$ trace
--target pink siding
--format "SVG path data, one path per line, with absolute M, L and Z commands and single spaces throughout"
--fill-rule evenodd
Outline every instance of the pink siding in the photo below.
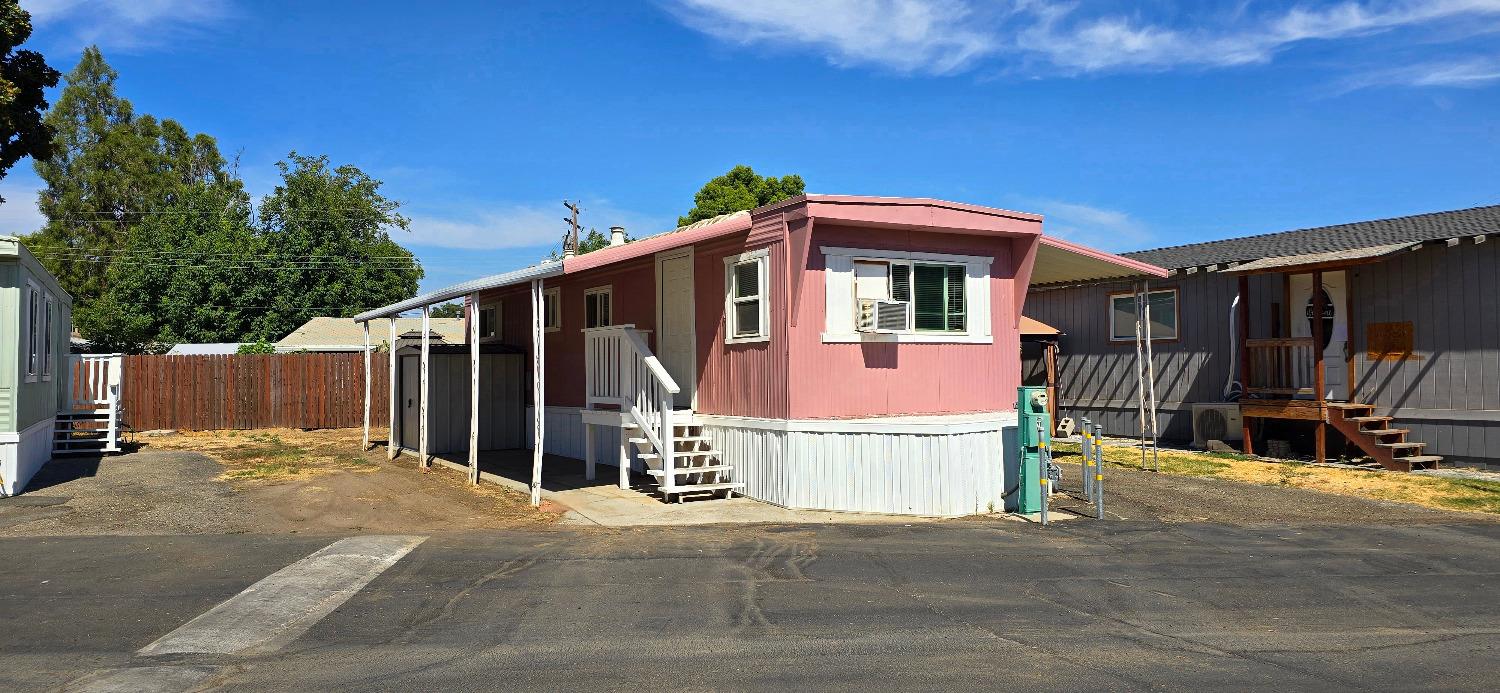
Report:
M 786 419 L 788 410 L 786 371 L 788 345 L 785 300 L 782 290 L 787 276 L 785 246 L 780 240 L 780 215 L 764 224 L 759 223 L 748 236 L 766 241 L 748 245 L 746 235 L 739 235 L 730 242 L 695 248 L 695 302 L 699 375 L 696 411 L 712 414 Z M 772 295 L 770 324 L 772 332 L 770 342 L 725 344 L 725 258 L 758 248 L 769 246 Z
M 1017 261 L 1013 248 L 1014 237 L 964 235 L 890 229 L 855 228 L 818 222 L 814 227 L 802 287 L 797 327 L 790 337 L 788 418 L 826 418 L 957 413 L 1012 410 L 1020 377 L 1017 299 L 1015 274 Z M 820 340 L 825 323 L 823 256 L 819 245 L 987 256 L 995 257 L 990 273 L 993 344 L 906 344 L 884 343 L 826 344 Z M 1021 240 L 1034 245 L 1035 235 Z

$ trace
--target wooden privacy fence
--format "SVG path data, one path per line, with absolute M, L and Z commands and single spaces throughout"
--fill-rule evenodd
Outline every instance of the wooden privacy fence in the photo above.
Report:
M 166 355 L 124 356 L 121 392 L 124 423 L 135 431 L 159 429 L 202 430 L 271 428 L 330 428 L 363 426 L 364 386 L 363 354 L 356 352 L 334 353 L 170 356 Z M 371 426 L 388 426 L 388 353 L 374 353 L 371 359 Z

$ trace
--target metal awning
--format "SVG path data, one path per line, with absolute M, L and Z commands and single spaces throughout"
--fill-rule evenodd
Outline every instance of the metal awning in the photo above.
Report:
M 564 264 L 562 260 L 552 260 L 515 271 L 480 278 L 457 284 L 359 314 L 353 318 L 355 322 L 365 322 L 378 318 L 393 317 L 403 312 L 424 306 L 443 302 L 477 292 L 528 282 L 532 280 L 557 276 L 563 273 Z
M 1334 251 L 1267 258 L 1250 261 L 1233 267 L 1230 271 L 1234 273 L 1252 273 L 1272 270 L 1283 271 L 1301 267 L 1306 267 L 1348 264 L 1360 264 L 1376 261 L 1389 255 L 1420 245 L 1420 243 L 1404 242 L 1400 243 Z
M 1031 279 L 1031 286 L 1040 286 L 1062 284 L 1078 284 L 1109 279 L 1134 279 L 1169 276 L 1166 269 L 1121 256 L 1097 250 L 1049 236 L 1042 235 Z

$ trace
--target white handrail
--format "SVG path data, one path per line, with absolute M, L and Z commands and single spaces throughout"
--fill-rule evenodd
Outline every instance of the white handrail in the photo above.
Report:
M 585 329 L 586 349 L 586 400 L 589 405 L 598 403 L 615 405 L 628 414 L 661 457 L 662 490 L 669 495 L 676 490 L 674 425 L 672 421 L 673 396 L 680 392 L 680 388 L 646 344 L 642 331 L 629 324 Z

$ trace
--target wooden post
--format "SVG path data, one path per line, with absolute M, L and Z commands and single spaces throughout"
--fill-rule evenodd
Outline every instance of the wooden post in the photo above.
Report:
M 629 434 L 628 430 L 622 426 L 619 429 L 619 488 L 623 490 L 630 490 L 630 480 L 631 464 L 629 450 Z
M 590 482 L 596 479 L 596 473 L 595 433 L 593 424 L 585 422 L 583 424 L 585 436 L 585 479 Z
M 363 441 L 362 450 L 370 450 L 370 435 L 372 380 L 371 367 L 372 363 L 369 321 L 365 321 L 363 325 L 364 345 L 363 363 L 364 367 L 364 395 L 363 418 Z
M 1044 343 L 1044 362 L 1046 371 L 1048 399 L 1054 434 L 1058 423 L 1057 380 L 1057 356 L 1058 344 L 1055 340 Z
M 425 470 L 429 466 L 428 451 L 429 424 L 428 420 L 429 404 L 429 368 L 430 346 L 430 305 L 424 305 L 422 309 L 422 328 L 420 358 L 419 411 L 419 466 Z
M 1146 403 L 1149 420 L 1151 443 L 1152 471 L 1159 471 L 1159 463 L 1157 447 L 1158 432 L 1157 419 L 1157 405 L 1154 388 L 1154 355 L 1152 342 L 1150 296 L 1149 280 L 1143 280 L 1143 316 L 1147 396 Z
M 388 388 L 389 392 L 388 403 L 389 412 L 387 450 L 388 459 L 394 460 L 397 454 L 397 449 L 394 441 L 396 424 L 398 412 L 397 367 L 396 345 L 398 337 L 396 316 L 392 316 L 389 320 L 388 369 Z
M 479 447 L 480 365 L 481 361 L 479 345 L 479 312 L 478 293 L 469 295 L 468 337 L 471 362 L 470 375 L 470 422 L 468 463 L 469 467 L 469 482 L 477 486 L 479 479 Z
M 1322 271 L 1314 271 L 1312 275 L 1313 315 L 1312 328 L 1313 336 L 1315 397 L 1318 410 L 1318 418 L 1315 431 L 1315 461 L 1320 464 L 1326 462 L 1326 377 L 1324 353 L 1324 339 L 1325 333 L 1323 317 L 1327 308 L 1322 283 Z
M 533 376 L 534 432 L 533 457 L 531 484 L 531 504 L 535 507 L 540 506 L 541 482 L 544 448 L 545 369 L 543 315 L 543 289 L 542 280 L 536 279 L 531 282 L 531 293 Z
M 1144 311 L 1141 284 L 1137 282 L 1133 286 L 1136 313 L 1135 328 L 1136 363 L 1138 404 L 1138 415 L 1140 423 L 1140 431 L 1141 469 L 1145 470 L 1147 456 L 1145 444 L 1147 424 L 1146 404 L 1144 351 L 1142 342 L 1143 334 L 1142 316 Z
M 1251 370 L 1246 346 L 1249 336 L 1249 280 L 1248 275 L 1241 274 L 1238 279 L 1237 323 L 1239 364 L 1239 376 L 1241 384 L 1241 402 L 1248 396 Z M 1246 455 L 1254 455 L 1250 418 L 1242 417 L 1243 450 Z

